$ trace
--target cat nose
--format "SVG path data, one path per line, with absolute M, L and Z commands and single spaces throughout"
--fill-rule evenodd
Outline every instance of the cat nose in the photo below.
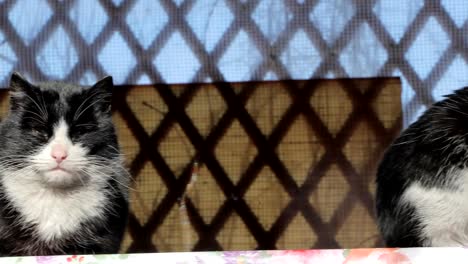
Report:
M 59 163 L 60 163 L 67 158 L 67 152 L 64 146 L 59 144 L 52 146 L 51 154 L 52 158 L 54 158 L 58 164 Z

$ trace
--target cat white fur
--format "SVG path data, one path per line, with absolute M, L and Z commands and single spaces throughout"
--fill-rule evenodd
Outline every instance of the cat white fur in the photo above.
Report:
M 465 205 L 468 200 L 468 170 L 462 170 L 457 172 L 459 181 L 456 185 L 457 189 L 444 189 L 435 187 L 431 188 L 427 188 L 416 182 L 411 184 L 403 194 L 401 202 L 413 205 L 421 225 L 422 231 L 429 240 L 425 242 L 426 246 L 441 247 L 453 246 L 457 247 L 461 246 L 468 247 L 468 206 Z

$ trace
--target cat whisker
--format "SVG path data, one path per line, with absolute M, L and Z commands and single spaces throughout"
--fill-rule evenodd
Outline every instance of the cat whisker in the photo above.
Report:
M 27 167 L 26 167 L 14 170 L 8 169 L 0 169 L 0 175 L 1 173 L 4 178 L 18 177 L 20 174 L 22 178 L 30 178 L 28 179 L 35 178 L 30 176 L 33 176 L 34 172 L 30 166 L 29 166 Z M 9 173 L 4 173 L 7 172 Z
M 14 157 L 16 158 L 1 159 L 0 162 L 7 161 L 11 161 L 24 162 L 28 162 L 28 158 L 26 157 Z
M 45 110 L 46 116 L 48 116 L 48 112 L 45 101 L 43 95 L 43 93 L 40 93 L 41 96 L 43 109 Z
M 96 100 L 90 104 L 79 113 L 74 120 L 76 120 L 88 109 L 94 105 L 104 100 L 103 98 L 100 98 Z
M 103 176 L 108 176 L 103 173 L 95 171 L 90 170 L 85 168 L 81 169 L 80 172 L 84 173 L 86 175 L 91 178 L 94 178 L 92 177 L 97 175 L 100 176 L 102 175 Z M 114 193 L 116 193 L 119 191 L 117 190 L 112 186 L 107 186 L 112 189 Z
M 100 97 L 99 97 L 94 96 L 98 94 L 98 90 L 94 90 L 84 101 L 80 106 L 75 112 L 74 119 L 72 120 L 76 121 L 86 110 L 94 105 L 99 102 L 103 101 L 106 98 Z M 88 105 L 86 108 L 82 109 L 85 105 L 85 103 L 90 99 L 94 99 L 95 101 Z M 98 99 L 95 99 L 96 98 Z
M 107 166 L 104 166 L 100 165 L 95 167 L 99 168 L 99 171 L 96 170 L 96 171 L 88 169 L 89 168 L 83 168 L 82 171 L 86 173 L 90 176 L 92 177 L 92 174 L 99 174 L 109 176 L 109 174 L 111 179 L 112 177 L 112 179 L 123 187 L 130 190 L 134 191 L 138 191 L 137 190 L 124 183 L 117 179 L 117 177 L 112 174 L 116 171 Z M 109 170 L 104 170 L 106 169 L 111 169 Z
M 78 119 L 82 112 L 81 110 L 82 108 L 86 103 L 86 102 L 97 94 L 97 92 L 98 91 L 94 90 L 88 95 L 88 98 L 87 96 L 80 105 L 75 112 L 73 119 L 75 122 Z M 79 116 L 78 114 L 79 112 Z
M 39 114 L 35 112 L 27 110 L 23 110 L 24 112 L 32 114 L 38 117 L 40 119 L 35 119 L 37 120 L 41 123 L 45 123 L 46 122 L 46 118 L 43 117 L 45 116 L 42 116 Z
M 89 163 L 100 167 L 109 167 L 111 171 L 115 171 L 109 164 L 109 160 L 105 159 L 90 159 Z M 111 164 L 112 166 L 120 168 L 119 172 L 124 173 L 130 181 L 134 183 L 135 181 L 134 179 L 128 170 L 119 162 L 112 162 Z
M 81 182 L 82 186 L 86 186 L 86 185 L 81 176 L 81 174 L 78 174 L 76 175 L 80 182 Z
M 30 96 L 27 94 L 25 94 L 26 96 L 27 97 L 33 102 L 41 113 L 42 114 L 42 118 L 45 120 L 47 120 L 47 114 L 42 107 L 38 104 L 36 100 L 35 100 Z
M 15 155 L 14 154 L 2 157 L 0 157 L 0 161 L 3 160 L 10 160 L 14 158 L 29 160 L 32 154 L 33 156 L 34 152 L 27 152 L 27 153 L 20 155 L 19 154 Z
M 109 145 L 108 147 L 109 147 L 117 152 L 114 154 L 116 154 L 121 157 L 125 157 L 127 155 L 123 153 L 120 153 L 120 150 L 117 148 L 113 146 Z
M 0 168 L 5 167 L 5 168 L 14 167 L 18 167 L 18 169 L 20 165 L 24 165 L 26 163 L 22 161 L 1 161 L 0 164 Z

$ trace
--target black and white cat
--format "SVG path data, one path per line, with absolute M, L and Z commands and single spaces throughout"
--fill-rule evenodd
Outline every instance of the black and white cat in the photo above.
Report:
M 386 152 L 378 169 L 377 178 L 377 193 L 376 202 L 379 227 L 388 246 L 393 247 L 446 246 L 468 246 L 468 88 L 462 88 L 442 101 L 436 103 L 430 108 L 414 123 L 405 130 Z
M 85 87 L 56 82 L 51 82 L 34 85 L 27 81 L 18 74 L 14 73 L 11 78 L 10 91 L 10 113 L 2 122 L 0 128 L 0 255 L 37 255 L 103 253 L 114 253 L 118 251 L 125 227 L 128 207 L 128 192 L 129 176 L 123 166 L 110 111 L 112 83 L 112 77 L 104 78 L 91 87 Z

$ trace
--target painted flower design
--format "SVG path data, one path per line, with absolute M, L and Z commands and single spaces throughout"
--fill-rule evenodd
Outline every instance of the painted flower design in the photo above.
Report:
M 375 248 L 377 249 L 357 249 L 343 250 L 339 249 L 333 250 L 289 250 L 267 251 L 236 251 L 212 252 L 213 255 L 195 255 L 198 253 L 192 253 L 192 260 L 187 262 L 187 259 L 171 259 L 171 261 L 177 260 L 175 263 L 213 263 L 210 256 L 215 256 L 218 261 L 220 257 L 223 263 L 230 264 L 282 264 L 287 263 L 296 264 L 313 264 L 317 263 L 324 264 L 336 264 L 340 263 L 345 264 L 369 263 L 388 264 L 410 264 L 411 262 L 408 256 L 398 249 Z M 74 255 L 72 256 L 44 256 L 35 258 L 37 264 L 67 264 L 104 263 L 114 263 L 114 260 L 125 260 L 125 264 L 131 255 L 107 255 L 85 256 Z M 144 257 L 147 260 L 148 255 L 135 255 L 135 264 Z M 159 259 L 160 255 L 154 255 L 154 260 Z
M 395 248 L 377 248 L 375 249 L 353 249 L 344 251 L 344 255 L 346 256 L 346 260 L 343 264 L 366 263 L 394 264 L 407 264 L 411 263 L 409 258 L 405 255 L 400 252 Z
M 84 256 L 80 256 L 74 255 L 70 257 L 67 257 L 66 259 L 68 263 L 82 263 L 84 260 L 85 259 Z

